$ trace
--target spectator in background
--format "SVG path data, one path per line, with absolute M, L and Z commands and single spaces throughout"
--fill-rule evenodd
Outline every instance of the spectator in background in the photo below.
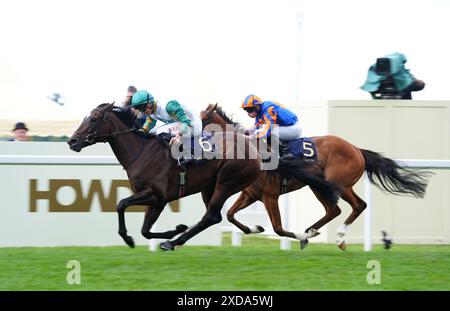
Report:
M 131 85 L 132 86 L 129 86 L 127 90 L 127 94 L 123 102 L 122 103 L 122 107 L 126 108 L 124 107 L 130 106 L 132 97 L 137 91 L 137 89 L 136 87 Z
M 25 124 L 26 123 L 21 122 L 17 122 L 15 125 L 14 129 L 12 131 L 14 135 L 14 138 L 12 138 L 8 141 L 28 141 L 29 139 L 28 134 L 27 136 L 28 129 Z
M 365 83 L 361 88 L 371 94 L 373 99 L 412 99 L 411 92 L 422 90 L 425 86 L 424 82 L 415 78 L 404 65 L 407 61 L 406 56 L 401 53 L 393 53 L 377 59 L 376 63 L 369 68 L 367 79 Z

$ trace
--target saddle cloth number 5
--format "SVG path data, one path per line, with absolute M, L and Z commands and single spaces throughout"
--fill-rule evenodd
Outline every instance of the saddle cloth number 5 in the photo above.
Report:
M 314 155 L 314 149 L 311 147 L 313 146 L 312 143 L 304 141 L 303 143 L 304 155 L 304 156 L 309 157 L 313 157 Z

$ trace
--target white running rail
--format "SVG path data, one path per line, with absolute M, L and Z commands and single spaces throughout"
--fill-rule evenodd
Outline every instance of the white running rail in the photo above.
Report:
M 47 164 L 62 165 L 66 164 L 77 165 L 121 165 L 114 156 L 61 156 L 36 155 L 0 155 L 0 164 Z M 364 212 L 364 250 L 369 252 L 372 248 L 371 233 L 372 217 L 372 187 L 366 173 L 364 175 L 364 187 L 365 199 L 367 206 Z M 450 169 L 450 160 L 409 159 L 397 159 L 396 162 L 402 166 L 427 169 Z M 288 219 L 289 203 L 289 199 L 286 194 L 283 199 L 282 210 L 282 222 L 288 231 L 289 222 Z M 238 246 L 241 245 L 241 232 L 236 228 L 232 230 L 232 245 Z M 280 248 L 285 250 L 290 249 L 290 238 L 283 237 L 280 241 Z M 258 214 L 266 213 L 263 209 Z M 246 210 L 240 213 L 245 214 Z M 254 211 L 250 213 L 256 213 Z

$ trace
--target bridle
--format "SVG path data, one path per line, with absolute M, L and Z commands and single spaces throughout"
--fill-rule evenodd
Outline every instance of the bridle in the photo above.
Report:
M 86 141 L 90 144 L 100 141 L 106 142 L 105 143 L 111 139 L 123 134 L 136 131 L 136 126 L 122 131 L 116 131 L 112 122 L 110 118 L 106 118 L 111 111 L 104 112 L 99 108 L 95 108 L 92 112 L 98 112 L 102 115 L 97 122 L 89 131 L 86 137 L 85 141 Z M 101 135 L 97 135 L 96 129 L 100 123 L 102 121 L 110 125 L 111 133 Z M 142 144 L 141 150 L 125 165 L 123 165 L 123 169 L 125 169 L 138 159 L 141 154 L 146 147 L 146 144 Z
M 100 119 L 97 122 L 89 131 L 87 136 L 86 137 L 85 141 L 91 144 L 95 142 L 96 141 L 100 141 L 107 142 L 110 138 L 114 138 L 120 135 L 127 133 L 132 132 L 136 130 L 136 128 L 134 127 L 121 131 L 116 131 L 113 124 L 114 123 L 110 123 L 111 119 L 107 118 L 108 115 L 110 111 L 104 112 L 100 109 L 99 108 L 95 108 L 92 112 L 99 112 L 101 115 Z M 101 135 L 97 135 L 96 130 L 100 123 L 100 121 L 104 121 L 106 123 L 110 125 L 111 133 Z

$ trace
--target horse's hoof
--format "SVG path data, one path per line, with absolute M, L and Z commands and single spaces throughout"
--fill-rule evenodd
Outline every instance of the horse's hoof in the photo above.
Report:
M 342 240 L 339 244 L 338 242 L 338 247 L 343 251 L 347 250 L 346 249 L 346 244 L 345 240 Z
M 249 233 L 245 232 L 247 234 L 254 233 L 256 234 L 264 232 L 265 230 L 262 226 L 258 225 L 254 226 L 253 228 L 249 229 Z
M 142 235 L 143 236 L 147 239 L 151 239 L 152 238 L 152 234 L 149 232 L 143 232 Z
M 309 240 L 307 239 L 305 240 L 301 240 L 300 243 L 301 250 L 304 250 L 305 247 L 309 245 Z
M 188 228 L 189 227 L 183 224 L 181 224 L 176 226 L 176 231 L 181 232 L 179 233 L 186 231 Z
M 173 251 L 175 249 L 174 245 L 173 245 L 168 241 L 160 243 L 160 247 L 162 250 L 169 251 Z
M 135 244 L 133 238 L 131 236 L 127 236 L 123 238 L 126 243 L 130 248 L 134 248 L 135 246 Z
M 321 234 L 320 233 L 320 232 L 315 229 L 311 228 L 313 229 L 311 229 L 307 232 L 310 236 L 310 238 L 315 237 Z
M 258 232 L 256 233 L 261 233 L 265 231 L 265 230 L 262 226 L 258 225 L 256 225 L 255 228 Z

